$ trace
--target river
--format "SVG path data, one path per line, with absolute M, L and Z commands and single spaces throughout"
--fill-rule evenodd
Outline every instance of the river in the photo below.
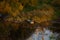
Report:
M 57 40 L 57 36 L 60 34 L 56 33 L 53 33 L 53 32 L 49 30 L 44 28 L 44 32 L 43 32 L 40 30 L 39 32 L 37 28 L 36 31 L 26 40 Z

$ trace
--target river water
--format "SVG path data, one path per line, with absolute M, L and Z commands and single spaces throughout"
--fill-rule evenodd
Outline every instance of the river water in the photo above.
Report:
M 38 30 L 33 33 L 27 40 L 57 40 L 57 39 L 58 34 L 57 33 L 53 33 L 53 32 L 47 29 L 44 29 L 44 32 L 40 31 L 38 31 Z

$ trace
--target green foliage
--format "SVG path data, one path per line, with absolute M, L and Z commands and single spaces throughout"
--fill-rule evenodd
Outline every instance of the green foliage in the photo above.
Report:
M 56 10 L 55 16 L 56 15 L 58 17 L 60 17 L 60 10 Z
M 33 10 L 37 8 L 35 7 L 34 7 L 28 4 L 26 4 L 24 8 L 24 12 L 32 11 Z

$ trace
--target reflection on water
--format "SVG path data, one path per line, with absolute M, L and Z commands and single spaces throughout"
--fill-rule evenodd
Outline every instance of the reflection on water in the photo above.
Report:
M 57 40 L 58 33 L 57 35 L 57 33 L 53 33 L 53 32 L 47 29 L 44 29 L 44 32 L 40 31 L 37 31 L 36 29 L 35 33 L 32 34 L 31 37 L 26 40 Z

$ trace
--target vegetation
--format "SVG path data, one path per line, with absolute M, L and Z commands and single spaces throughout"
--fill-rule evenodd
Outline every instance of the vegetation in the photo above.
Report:
M 13 30 L 14 34 L 15 32 L 17 33 L 16 31 L 19 30 L 19 28 L 23 26 L 24 27 L 28 26 L 28 28 L 25 29 L 25 30 L 27 29 L 28 30 L 28 28 L 30 28 L 32 26 L 34 28 L 38 23 L 39 25 L 49 26 L 49 25 L 54 24 L 49 21 L 52 21 L 52 20 L 57 20 L 57 19 L 60 20 L 59 17 L 60 17 L 60 1 L 59 0 L 0 0 L 0 32 L 1 34 L 0 34 L 0 37 L 3 37 L 3 38 L 1 38 L 1 40 L 9 40 L 10 39 L 8 36 L 10 35 L 10 33 L 13 33 L 9 31 Z M 33 25 L 35 25 L 35 26 L 32 26 L 32 24 L 29 24 L 29 22 L 28 22 L 25 24 L 25 22 L 26 20 L 31 20 L 31 21 L 34 21 L 34 24 Z M 32 31 L 32 29 L 29 30 L 30 33 Z M 12 37 L 12 40 L 13 40 L 13 37 Z M 33 31 L 36 30 L 34 29 Z M 55 27 L 53 26 L 53 28 Z M 60 24 L 59 27 L 60 27 Z M 5 37 L 7 37 L 5 38 Z M 6 39 L 6 38 L 8 38 Z M 60 22 L 60 21 L 59 21 Z M 24 23 L 23 22 L 24 22 Z M 36 24 L 35 24 L 36 23 Z M 24 24 L 24 25 L 23 24 Z M 27 25 L 28 24 L 28 25 Z M 56 28 L 55 28 L 56 29 Z M 23 30 L 23 29 L 22 29 Z M 53 29 L 54 30 L 54 29 Z M 57 30 L 58 30 L 58 29 Z M 30 30 L 31 30 L 31 31 Z M 24 31 L 23 31 L 24 32 Z M 18 32 L 19 33 L 19 32 Z M 12 35 L 13 35 L 13 34 Z M 18 39 L 19 39 L 19 38 Z M 15 40 L 15 39 L 14 40 Z

